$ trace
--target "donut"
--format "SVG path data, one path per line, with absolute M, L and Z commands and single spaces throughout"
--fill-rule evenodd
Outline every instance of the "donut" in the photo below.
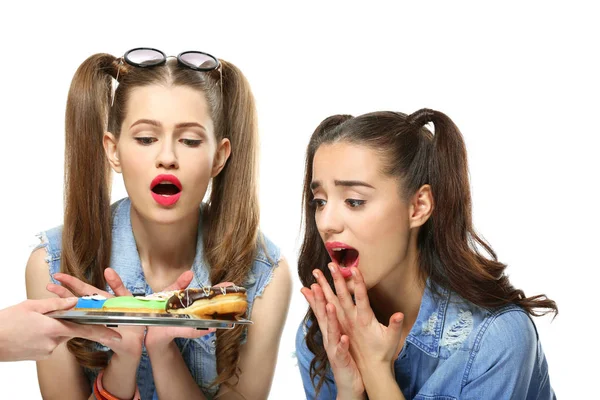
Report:
M 246 288 L 235 286 L 222 287 L 214 286 L 195 289 L 184 289 L 175 294 L 167 301 L 166 312 L 177 314 L 189 314 L 201 318 L 230 319 L 243 315 L 247 309 L 247 303 Z

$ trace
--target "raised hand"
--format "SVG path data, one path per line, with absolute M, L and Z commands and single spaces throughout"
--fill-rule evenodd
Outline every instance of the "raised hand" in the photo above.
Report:
M 310 289 L 306 288 L 301 289 L 302 294 L 304 295 L 317 319 L 322 334 L 324 347 L 335 379 L 338 395 L 338 399 L 365 399 L 365 390 L 361 376 L 357 366 L 349 351 L 349 340 L 348 336 L 342 333 L 336 314 L 336 308 L 334 304 L 326 304 L 326 300 L 322 289 L 318 284 L 313 284 Z
M 342 331 L 349 339 L 349 350 L 365 382 L 366 382 L 365 374 L 370 374 L 374 371 L 385 371 L 393 374 L 392 367 L 401 345 L 403 314 L 398 312 L 390 317 L 388 326 L 381 324 L 375 316 L 370 306 L 366 288 L 362 275 L 358 269 L 352 267 L 352 277 L 354 285 L 354 302 L 345 281 L 338 268 L 334 263 L 330 263 L 329 268 L 333 277 L 336 293 L 334 293 L 321 271 L 315 269 L 314 274 L 328 304 L 332 304 L 336 312 L 336 316 Z

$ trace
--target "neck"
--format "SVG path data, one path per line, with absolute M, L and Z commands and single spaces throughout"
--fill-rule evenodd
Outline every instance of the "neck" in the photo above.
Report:
M 404 338 L 408 335 L 417 318 L 425 286 L 425 282 L 421 276 L 418 261 L 418 253 L 416 243 L 416 232 L 413 239 L 409 240 L 408 252 L 406 256 L 399 265 L 395 268 L 393 273 L 387 276 L 379 283 L 368 291 L 369 300 L 376 317 L 383 325 L 388 325 L 390 316 L 397 312 L 401 312 L 404 314 L 403 333 Z
M 159 275 L 165 274 L 169 275 L 173 272 L 190 269 L 195 259 L 198 230 L 198 221 L 200 210 L 179 222 L 175 224 L 160 224 L 144 219 L 132 206 L 131 211 L 131 224 L 141 262 L 146 274 Z

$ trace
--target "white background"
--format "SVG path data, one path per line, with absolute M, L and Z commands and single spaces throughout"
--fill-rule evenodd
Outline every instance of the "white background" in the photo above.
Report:
M 505 1 L 494 6 L 474 2 L 448 2 L 411 4 L 366 2 L 273 4 L 217 2 L 83 2 L 70 4 L 22 2 L 1 5 L 0 35 L 2 58 L 0 63 L 2 194 L 0 198 L 1 309 L 25 298 L 24 269 L 34 234 L 62 223 L 64 113 L 67 92 L 74 70 L 92 53 L 106 52 L 119 56 L 132 47 L 153 46 L 171 54 L 190 49 L 203 50 L 236 63 L 248 77 L 257 100 L 262 140 L 260 192 L 263 231 L 280 246 L 290 262 L 294 278 L 293 294 L 270 399 L 302 399 L 303 393 L 293 354 L 295 330 L 306 309 L 295 270 L 300 237 L 300 207 L 304 153 L 310 134 L 323 118 L 336 113 L 358 114 L 383 109 L 410 113 L 425 106 L 446 112 L 463 131 L 469 155 L 476 227 L 494 247 L 514 283 L 529 295 L 544 293 L 558 302 L 560 314 L 552 323 L 548 317 L 536 320 L 550 369 L 551 382 L 559 398 L 581 398 L 593 392 L 597 378 L 597 307 L 599 224 L 598 172 L 600 65 L 598 56 L 600 29 L 592 3 Z M 34 362 L 0 363 L 0 398 L 39 398 Z M 114 187 L 114 200 L 125 195 L 119 176 Z

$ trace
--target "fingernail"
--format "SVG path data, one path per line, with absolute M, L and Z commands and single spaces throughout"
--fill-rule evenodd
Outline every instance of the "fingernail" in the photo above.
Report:
M 331 273 L 334 274 L 335 272 L 335 268 L 333 264 L 328 264 L 328 267 Z
M 316 280 L 317 279 L 320 277 L 318 277 L 318 273 L 317 270 L 313 270 L 313 271 L 312 273 Z
M 110 339 L 113 341 L 117 342 L 121 342 L 122 340 L 122 338 L 118 336 L 114 336 Z
M 352 276 L 356 279 L 357 277 L 357 272 L 355 268 L 352 268 L 351 271 Z

